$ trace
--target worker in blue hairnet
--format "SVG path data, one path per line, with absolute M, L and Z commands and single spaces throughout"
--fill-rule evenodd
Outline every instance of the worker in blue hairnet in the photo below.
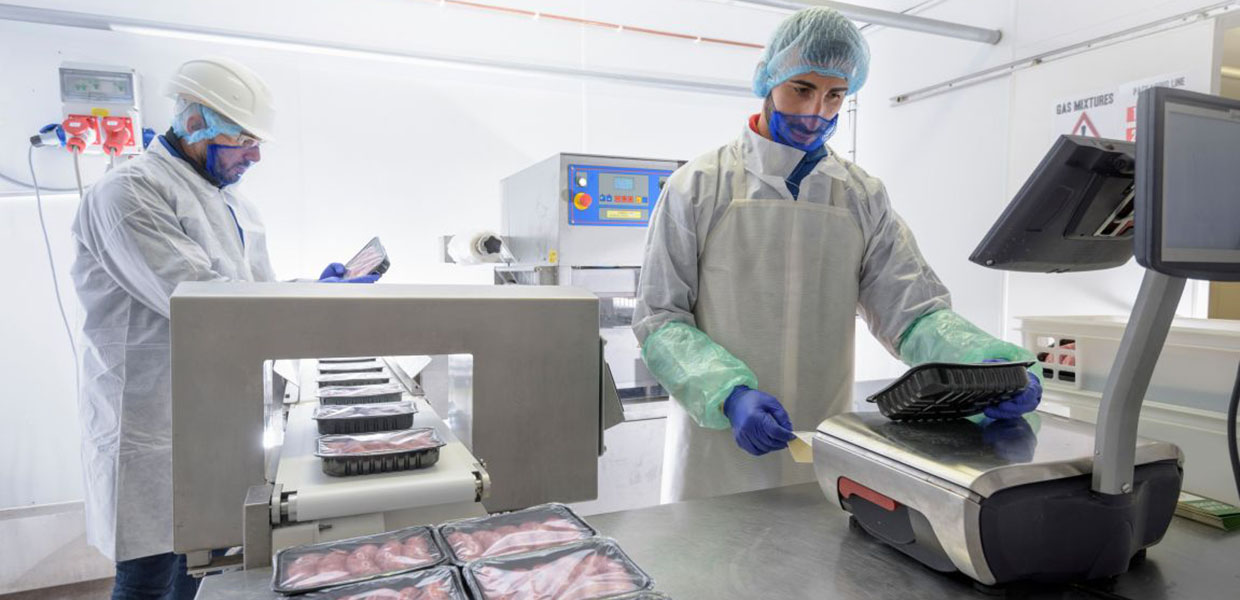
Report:
M 667 426 L 662 493 L 665 502 L 813 481 L 812 466 L 795 463 L 784 449 L 796 430 L 814 430 L 823 419 L 850 409 L 854 366 L 854 315 L 859 313 L 887 349 L 910 365 L 933 361 L 1033 360 L 1030 352 L 986 334 L 951 310 L 949 292 L 922 256 L 909 229 L 891 207 L 883 183 L 832 151 L 826 143 L 834 132 L 845 97 L 863 88 L 870 60 L 867 44 L 855 26 L 833 8 L 813 7 L 796 12 L 778 26 L 756 69 L 752 89 L 764 102 L 736 140 L 694 159 L 671 176 L 651 218 L 633 327 L 648 367 L 674 398 Z M 987 410 L 992 418 L 1012 418 L 1034 409 L 1041 398 L 1039 381 L 1032 375 L 1027 391 Z

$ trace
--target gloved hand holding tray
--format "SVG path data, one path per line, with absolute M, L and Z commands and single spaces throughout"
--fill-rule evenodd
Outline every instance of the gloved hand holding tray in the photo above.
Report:
M 1030 381 L 1026 371 L 1034 362 L 953 363 L 931 362 L 913 367 L 890 385 L 869 397 L 867 401 L 877 404 L 882 414 L 892 420 L 922 421 L 961 418 L 980 413 L 987 407 L 1001 402 L 1024 390 Z

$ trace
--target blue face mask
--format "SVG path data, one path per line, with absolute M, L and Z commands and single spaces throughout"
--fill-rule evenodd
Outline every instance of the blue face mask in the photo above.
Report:
M 777 110 L 772 110 L 769 126 L 772 137 L 776 142 L 807 152 L 812 152 L 820 148 L 834 133 L 838 120 L 838 114 L 829 121 L 817 114 L 807 115 L 794 115 L 786 114 Z
M 249 167 L 257 161 L 250 159 L 250 153 L 254 150 L 254 146 L 245 146 L 210 144 L 207 148 L 205 167 L 206 171 L 214 177 L 220 187 L 228 186 L 237 182 Z

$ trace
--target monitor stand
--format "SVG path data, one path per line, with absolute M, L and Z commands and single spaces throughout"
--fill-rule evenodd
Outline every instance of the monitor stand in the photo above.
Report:
M 1104 390 L 1097 422 L 1092 487 L 1095 492 L 1111 495 L 1129 494 L 1133 491 L 1134 459 L 1140 410 L 1154 370 L 1182 295 L 1186 280 L 1146 269 L 1141 287 Z

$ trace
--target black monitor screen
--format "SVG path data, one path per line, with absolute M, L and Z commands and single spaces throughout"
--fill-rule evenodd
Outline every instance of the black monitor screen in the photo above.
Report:
M 1229 250 L 1237 252 L 1230 260 L 1240 259 L 1240 119 L 1232 119 L 1224 112 L 1168 103 L 1164 136 L 1163 179 L 1163 240 L 1164 258 L 1175 260 L 1228 260 L 1227 253 L 1210 252 L 1202 253 L 1191 250 Z
M 987 267 L 1012 271 L 1053 273 L 1089 271 L 1119 267 L 1132 257 L 1134 182 L 1133 175 L 1135 147 L 1127 142 L 1064 135 L 1056 141 L 970 257 L 971 261 Z
M 1139 129 L 1137 139 L 1134 253 L 1142 266 L 1169 276 L 1220 281 L 1240 281 L 1240 101 L 1181 89 L 1151 88 L 1140 93 L 1137 113 Z

